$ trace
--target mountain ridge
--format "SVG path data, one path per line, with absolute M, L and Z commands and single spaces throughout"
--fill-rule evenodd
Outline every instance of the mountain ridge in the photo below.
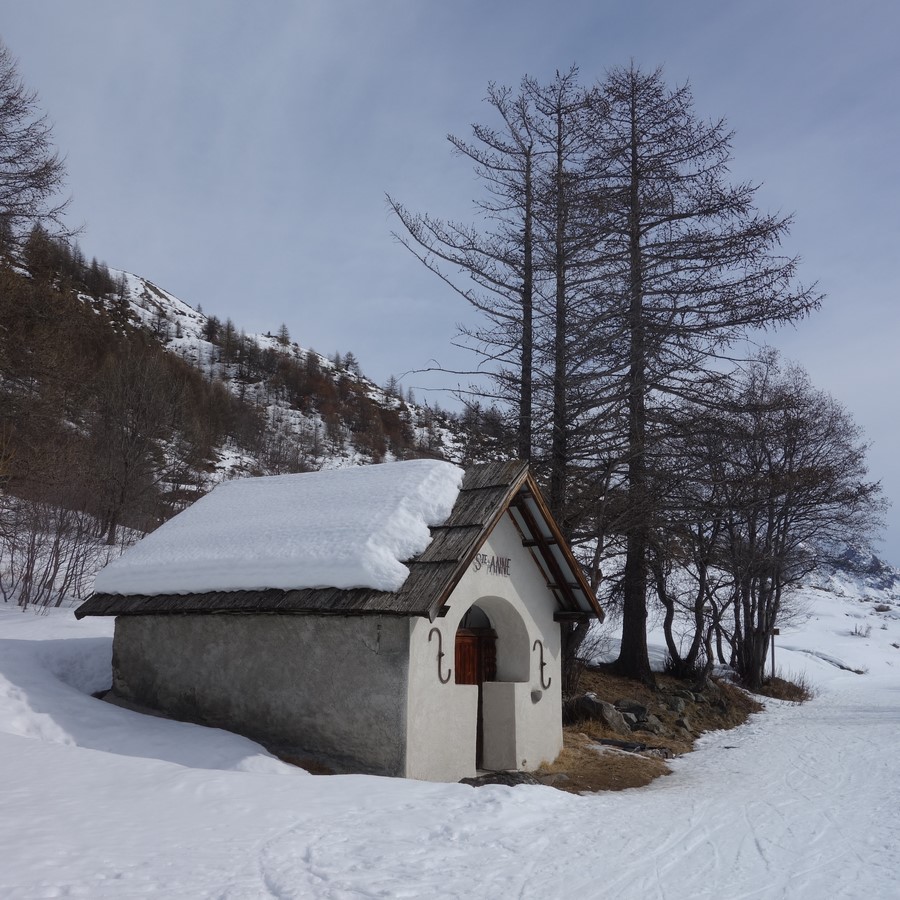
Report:
M 314 452 L 304 461 L 307 468 L 328 468 L 367 463 L 401 457 L 406 452 L 436 456 L 459 463 L 466 453 L 453 418 L 439 409 L 421 405 L 382 388 L 364 376 L 355 361 L 347 365 L 270 332 L 258 333 L 239 331 L 229 320 L 222 324 L 217 316 L 205 314 L 146 278 L 127 272 L 114 270 L 110 273 L 124 278 L 131 310 L 140 326 L 151 332 L 168 352 L 180 357 L 211 380 L 220 379 L 233 395 L 266 411 L 268 427 L 283 436 L 293 435 L 301 444 L 315 438 L 317 428 L 322 439 L 330 428 L 339 427 L 333 418 L 329 422 L 316 403 L 302 410 L 268 381 L 266 366 L 242 353 L 248 343 L 255 345 L 256 355 L 274 354 L 297 365 L 317 369 L 337 383 L 344 378 L 358 388 L 370 402 L 401 417 L 412 430 L 412 447 L 357 447 L 348 432 L 330 442 L 331 452 Z M 224 474 L 238 474 L 246 464 L 224 453 L 222 462 Z M 258 463 L 256 467 L 272 475 L 272 466 Z

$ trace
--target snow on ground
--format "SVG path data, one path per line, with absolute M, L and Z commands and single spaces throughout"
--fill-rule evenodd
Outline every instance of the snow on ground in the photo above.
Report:
M 783 670 L 806 674 L 820 693 L 803 707 L 774 702 L 740 729 L 706 735 L 696 751 L 674 762 L 674 774 L 645 788 L 591 796 L 570 796 L 545 787 L 481 788 L 361 776 L 314 777 L 269 757 L 257 744 L 224 732 L 142 715 L 92 699 L 90 692 L 108 686 L 111 622 L 102 618 L 75 622 L 69 609 L 38 616 L 9 609 L 0 610 L 0 764 L 5 774 L 0 791 L 0 895 L 4 898 L 82 897 L 93 898 L 433 898 L 894 898 L 900 857 L 900 767 L 895 760 L 900 725 L 900 608 L 875 613 L 873 603 L 813 590 L 809 619 L 779 636 L 778 663 Z
M 96 591 L 126 594 L 183 593 L 222 590 L 319 587 L 360 588 L 397 591 L 410 573 L 403 562 L 423 552 L 431 541 L 429 526 L 443 524 L 449 517 L 462 484 L 463 470 L 447 462 L 421 459 L 336 470 L 238 480 L 223 483 L 151 533 L 98 573 L 95 583 Z

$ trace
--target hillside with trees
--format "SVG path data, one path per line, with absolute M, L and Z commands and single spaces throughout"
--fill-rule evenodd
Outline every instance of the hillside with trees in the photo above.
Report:
M 51 235 L 35 223 L 21 247 L 0 255 L 0 398 L 3 505 L 0 524 L 4 574 L 0 578 L 2 595 L 27 604 L 84 592 L 100 542 L 112 548 L 156 527 L 223 479 L 251 475 L 279 474 L 424 456 L 463 461 L 506 454 L 511 440 L 499 411 L 473 404 L 462 415 L 444 411 L 437 405 L 417 404 L 393 376 L 383 388 L 365 378 L 353 353 L 323 356 L 294 342 L 284 324 L 274 334 L 252 335 L 213 315 L 206 316 L 146 280 L 85 259 L 74 241 Z M 69 567 L 74 575 L 63 583 L 50 576 Z
M 128 543 L 150 531 L 225 478 L 278 474 L 431 455 L 462 461 L 508 454 L 513 441 L 500 411 L 474 403 L 460 416 L 426 403 L 418 404 L 393 375 L 383 388 L 366 379 L 352 351 L 324 356 L 293 342 L 286 323 L 266 335 L 247 334 L 228 319 L 202 313 L 143 278 L 109 268 L 95 258 L 87 261 L 65 220 L 64 165 L 53 146 L 50 125 L 20 77 L 10 52 L 0 43 L 0 594 L 6 602 L 47 605 L 86 595 L 96 569 Z

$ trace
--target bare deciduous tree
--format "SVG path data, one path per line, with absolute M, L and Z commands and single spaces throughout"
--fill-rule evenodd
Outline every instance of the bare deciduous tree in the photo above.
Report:
M 651 680 L 646 640 L 647 598 L 651 548 L 663 497 L 656 468 L 668 462 L 658 451 L 665 410 L 681 397 L 699 397 L 698 379 L 752 330 L 794 321 L 818 306 L 819 294 L 794 283 L 797 261 L 778 252 L 790 219 L 761 213 L 754 206 L 755 186 L 729 182 L 731 136 L 722 121 L 704 122 L 695 115 L 689 88 L 668 89 L 659 70 L 648 74 L 633 66 L 614 70 L 595 88 L 580 88 L 575 69 L 544 86 L 525 78 L 518 93 L 492 87 L 487 99 L 503 122 L 497 130 L 475 125 L 473 144 L 451 138 L 455 147 L 473 160 L 487 192 L 479 204 L 488 222 L 482 229 L 415 215 L 391 201 L 407 232 L 400 240 L 484 316 L 486 324 L 466 331 L 495 382 L 495 395 L 511 404 L 518 414 L 520 455 L 535 462 L 549 484 L 550 507 L 567 537 L 583 543 L 595 575 L 606 536 L 615 531 L 625 539 L 624 570 L 613 587 L 623 599 L 623 639 L 617 667 L 624 674 Z M 459 284 L 441 265 L 455 266 L 462 276 Z
M 183 386 L 167 375 L 163 361 L 157 352 L 130 347 L 128 353 L 119 359 L 110 358 L 97 379 L 96 405 L 90 420 L 91 455 L 96 502 L 101 510 L 101 522 L 108 544 L 114 544 L 124 514 L 141 517 L 144 531 L 155 527 L 153 505 L 158 501 L 158 485 L 179 480 L 178 474 L 185 464 L 184 454 L 190 452 L 189 444 L 176 440 L 184 403 Z
M 62 229 L 62 216 L 68 201 L 59 202 L 54 199 L 62 188 L 64 179 L 64 164 L 52 146 L 50 125 L 45 115 L 39 111 L 36 93 L 28 90 L 19 75 L 15 60 L 6 46 L 0 41 L 0 220 L 6 241 L 21 237 L 34 223 Z
M 91 588 L 93 575 L 109 558 L 110 550 L 102 544 L 96 533 L 96 524 L 90 515 L 59 504 L 59 498 L 26 500 L 3 493 L 0 497 L 0 595 L 4 602 L 14 602 L 21 607 L 36 606 L 58 606 L 68 598 L 84 599 Z
M 715 427 L 724 438 L 723 455 L 713 464 L 722 480 L 722 564 L 731 577 L 733 628 L 731 638 L 734 667 L 751 690 L 760 687 L 772 629 L 779 623 L 789 589 L 827 560 L 833 560 L 849 542 L 864 541 L 877 529 L 884 506 L 879 483 L 866 481 L 866 444 L 848 413 L 829 395 L 812 387 L 804 371 L 795 366 L 782 368 L 772 352 L 755 362 L 731 393 L 731 399 L 714 418 Z
M 651 678 L 646 639 L 648 561 L 659 497 L 652 490 L 652 470 L 659 414 L 674 398 L 697 395 L 696 378 L 751 330 L 791 322 L 819 306 L 820 297 L 813 289 L 795 285 L 797 260 L 780 255 L 778 248 L 789 227 L 790 219 L 761 213 L 754 206 L 755 187 L 749 183 L 731 184 L 728 178 L 732 139 L 723 121 L 704 122 L 696 116 L 689 88 L 668 89 L 659 70 L 648 74 L 633 66 L 612 71 L 602 85 L 604 104 L 596 126 L 596 153 L 593 164 L 600 187 L 597 203 L 604 226 L 601 252 L 608 290 L 602 300 L 619 321 L 624 338 L 603 348 L 611 354 L 610 371 L 622 367 L 625 398 L 627 503 L 632 513 L 625 527 L 626 553 L 622 580 L 623 612 L 622 646 L 616 665 L 621 673 L 647 680 Z
M 812 387 L 804 371 L 795 366 L 782 367 L 774 351 L 765 350 L 745 369 L 719 380 L 703 403 L 684 403 L 677 413 L 678 425 L 667 441 L 682 470 L 668 482 L 668 506 L 651 545 L 650 564 L 656 592 L 666 611 L 666 638 L 673 669 L 681 675 L 696 674 L 701 661 L 710 666 L 715 659 L 732 664 L 744 682 L 753 689 L 761 687 L 772 628 L 784 624 L 792 609 L 792 589 L 813 570 L 840 554 L 847 544 L 863 544 L 877 528 L 884 505 L 878 484 L 866 480 L 865 447 L 859 430 L 845 410 L 828 395 Z

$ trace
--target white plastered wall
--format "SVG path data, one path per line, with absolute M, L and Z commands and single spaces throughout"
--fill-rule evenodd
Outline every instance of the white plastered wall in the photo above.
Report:
M 509 576 L 472 564 L 449 598 L 447 614 L 431 622 L 424 618 L 411 620 L 408 692 L 406 777 L 437 781 L 455 781 L 474 774 L 477 715 L 477 687 L 455 684 L 454 653 L 456 631 L 465 612 L 475 603 L 488 615 L 497 633 L 497 681 L 485 683 L 483 690 L 484 768 L 532 770 L 556 758 L 562 747 L 560 675 L 560 628 L 553 618 L 557 603 L 539 566 L 522 543 L 521 535 L 506 513 L 478 553 L 510 560 Z M 451 675 L 445 685 L 439 680 L 437 634 L 428 635 L 436 628 L 441 636 L 441 676 Z M 533 647 L 537 639 L 543 643 L 544 671 L 542 688 L 539 648 Z

